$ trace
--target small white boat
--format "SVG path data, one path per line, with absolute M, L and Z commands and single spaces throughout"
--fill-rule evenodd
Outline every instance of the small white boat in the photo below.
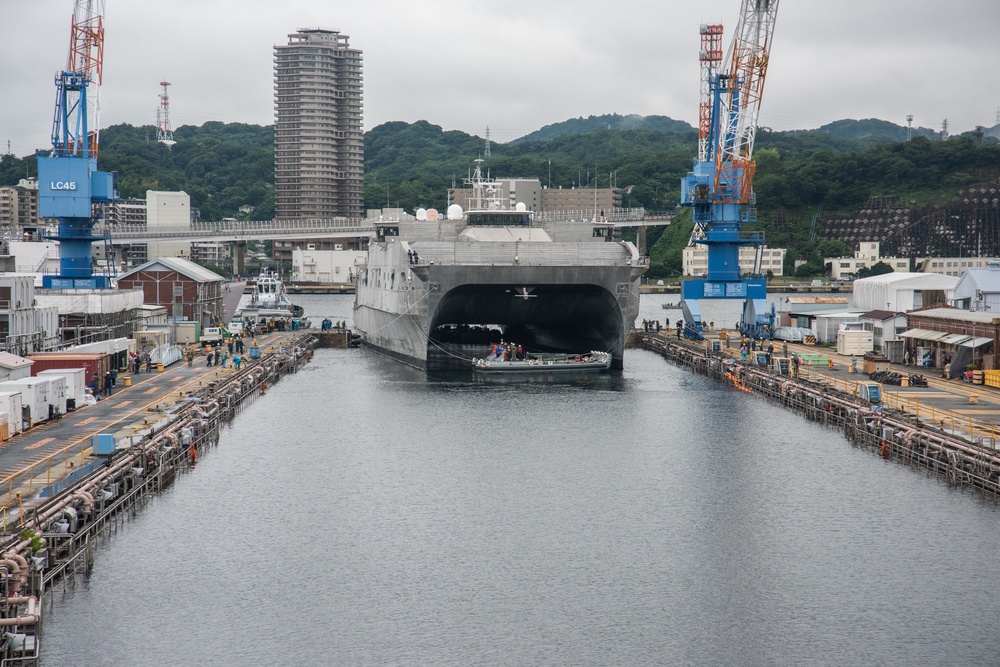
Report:
M 606 371 L 610 368 L 612 356 L 609 352 L 593 351 L 582 355 L 562 354 L 530 354 L 523 360 L 516 360 L 506 361 L 492 357 L 473 359 L 473 369 L 478 373 L 511 373 L 518 374 L 599 372 Z
M 662 306 L 663 309 L 671 310 L 672 309 L 680 309 L 680 304 L 678 303 L 671 303 L 667 302 L 669 303 L 663 303 Z
M 299 319 L 301 327 L 306 328 L 310 326 L 308 318 L 302 307 L 292 303 L 287 294 L 284 284 L 278 276 L 277 272 L 269 270 L 264 270 L 257 279 L 253 290 L 243 295 L 235 311 L 233 321 L 239 320 L 244 324 L 249 321 L 264 322 L 274 319 Z

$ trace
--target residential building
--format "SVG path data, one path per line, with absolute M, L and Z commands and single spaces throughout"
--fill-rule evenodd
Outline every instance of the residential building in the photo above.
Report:
M 143 199 L 134 198 L 136 199 L 121 199 L 105 206 L 105 221 L 109 226 L 128 225 L 144 225 L 147 221 L 147 201 Z
M 359 218 L 363 216 L 363 114 L 362 51 L 350 47 L 348 36 L 333 30 L 318 28 L 305 28 L 288 35 L 288 44 L 274 46 L 275 135 L 275 219 L 326 219 L 338 217 Z
M 708 262 L 708 246 L 703 244 L 684 247 L 682 255 L 682 266 L 684 275 L 694 277 L 702 277 L 707 274 Z M 786 248 L 771 248 L 764 246 L 761 250 L 761 262 L 759 272 L 766 275 L 769 270 L 773 276 L 782 276 Z M 740 272 L 744 275 L 754 273 L 758 247 L 751 245 L 740 246 L 739 254 Z
M 211 241 L 195 241 L 190 244 L 190 260 L 197 262 L 203 262 L 219 267 L 229 266 L 232 262 L 233 244 Z
M 0 225 L 35 228 L 41 224 L 38 209 L 38 186 L 36 178 L 20 179 L 17 186 L 10 186 L 0 187 Z
M 852 258 L 823 258 L 827 275 L 834 280 L 840 280 L 855 276 L 861 269 L 870 268 L 880 262 L 887 264 L 896 272 L 908 272 L 910 268 L 909 259 L 903 258 L 881 257 L 878 242 L 863 242 L 858 244 L 858 248 Z

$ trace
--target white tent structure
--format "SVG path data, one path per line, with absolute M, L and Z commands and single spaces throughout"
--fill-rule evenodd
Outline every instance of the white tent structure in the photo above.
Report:
M 935 304 L 950 304 L 954 298 L 954 290 L 959 281 L 959 277 L 927 273 L 895 272 L 857 280 L 853 284 L 854 307 L 863 311 L 874 310 L 888 310 L 898 312 L 906 312 Z

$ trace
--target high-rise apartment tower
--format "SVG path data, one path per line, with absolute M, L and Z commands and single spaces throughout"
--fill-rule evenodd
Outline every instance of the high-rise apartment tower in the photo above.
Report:
M 363 118 L 362 51 L 350 48 L 348 36 L 332 30 L 306 27 L 288 36 L 288 44 L 274 46 L 275 134 L 275 214 L 277 219 L 302 219 L 344 217 L 357 218 L 364 216 L 363 181 Z

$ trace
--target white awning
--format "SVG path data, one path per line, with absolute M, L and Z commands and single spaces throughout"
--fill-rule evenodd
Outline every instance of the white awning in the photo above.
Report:
M 977 348 L 981 346 L 992 342 L 994 340 L 992 338 L 980 337 L 976 337 L 960 344 L 965 347 Z
M 900 337 L 908 338 L 912 338 L 924 340 L 937 340 L 952 335 L 947 332 L 934 331 L 921 329 L 912 329 L 900 334 Z
M 940 342 L 950 345 L 958 345 L 965 342 L 969 340 L 974 337 L 970 336 L 961 334 L 951 334 L 946 337 L 941 339 Z
M 927 333 L 927 330 L 917 329 L 910 329 L 898 335 L 904 338 L 921 338 L 920 334 Z

